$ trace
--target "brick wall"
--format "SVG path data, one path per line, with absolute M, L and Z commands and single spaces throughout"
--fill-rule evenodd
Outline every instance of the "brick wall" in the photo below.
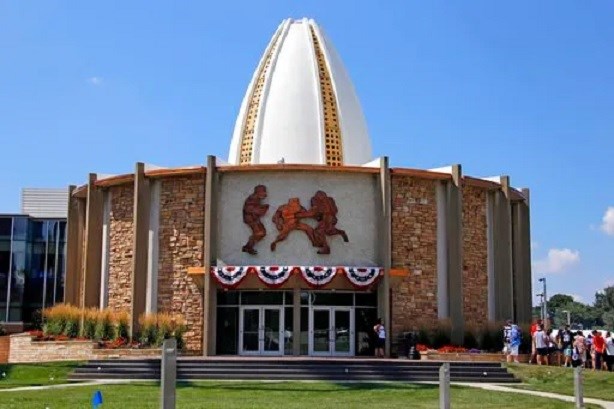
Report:
M 158 311 L 179 314 L 185 318 L 188 328 L 185 337 L 187 351 L 201 351 L 203 339 L 203 295 L 194 278 L 187 275 L 187 268 L 193 266 L 201 266 L 203 262 L 204 240 L 204 207 L 205 183 L 203 174 L 191 176 L 167 178 L 161 181 L 160 196 L 159 255 L 158 288 Z
M 10 344 L 10 338 L 7 334 L 6 336 L 0 336 L 0 364 L 5 363 L 7 363 L 9 358 Z
M 487 261 L 487 236 L 486 213 L 486 190 L 470 186 L 464 186 L 463 191 L 462 221 L 463 235 L 463 306 L 465 323 L 472 325 L 481 325 L 487 322 L 488 306 L 488 284 Z
M 418 179 L 407 176 L 393 174 L 391 179 L 392 213 L 392 267 L 409 269 L 411 274 L 392 286 L 392 341 L 402 330 L 415 329 L 423 323 L 437 321 L 437 224 L 436 181 Z
M 131 312 L 132 284 L 131 280 L 133 248 L 133 223 L 134 189 L 133 185 L 111 187 L 110 191 L 111 195 L 109 225 L 109 233 L 108 306 L 111 309 Z

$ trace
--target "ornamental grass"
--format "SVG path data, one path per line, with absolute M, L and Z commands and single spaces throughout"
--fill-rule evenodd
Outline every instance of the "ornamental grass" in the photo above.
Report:
M 144 346 L 150 346 L 161 347 L 165 339 L 175 338 L 179 349 L 183 349 L 184 343 L 183 336 L 186 330 L 186 325 L 184 320 L 181 316 L 167 313 L 152 313 L 143 315 L 139 318 L 139 322 L 141 329 L 139 339 L 140 343 Z
M 56 336 L 64 335 L 69 336 L 73 334 L 77 336 L 79 331 L 80 309 L 76 307 L 66 304 L 58 304 L 43 311 L 44 324 L 43 325 L 43 331 L 45 335 Z

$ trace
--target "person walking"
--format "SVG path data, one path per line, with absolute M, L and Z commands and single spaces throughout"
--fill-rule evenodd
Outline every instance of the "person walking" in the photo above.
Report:
M 507 358 L 507 362 L 512 362 L 519 363 L 518 357 L 519 353 L 519 349 L 521 342 L 521 333 L 520 329 L 517 324 L 512 324 L 509 335 L 509 346 Z
M 602 370 L 602 365 L 603 357 L 605 346 L 605 341 L 600 331 L 594 330 L 593 333 L 593 345 L 594 355 L 593 362 L 594 360 L 593 367 L 593 371 L 598 370 Z
M 614 337 L 613 337 L 611 332 L 608 331 L 606 334 L 605 345 L 605 360 L 607 367 L 608 371 L 612 372 L 613 371 L 614 361 Z
M 577 333 L 573 343 L 572 364 L 573 367 L 580 367 L 584 366 L 584 363 L 586 359 L 586 346 L 585 339 L 583 335 L 582 331 L 577 331 Z
M 542 320 L 540 319 L 536 319 L 530 328 L 531 346 L 531 355 L 529 360 L 529 364 L 532 364 L 536 358 L 536 351 L 535 340 L 534 336 L 537 331 L 538 327 L 542 325 Z
M 572 356 L 573 342 L 573 335 L 570 329 L 569 325 L 566 325 L 564 329 L 559 333 L 559 337 L 561 345 L 561 349 L 564 356 L 564 367 L 571 367 L 572 365 L 571 360 Z
M 543 326 L 539 325 L 534 335 L 534 341 L 536 349 L 536 356 L 538 365 L 544 365 L 542 364 L 548 365 L 548 349 L 549 339 L 543 329 Z
M 386 335 L 385 327 L 384 327 L 382 319 L 378 317 L 376 324 L 373 329 L 376 335 L 375 357 L 384 358 L 384 354 Z

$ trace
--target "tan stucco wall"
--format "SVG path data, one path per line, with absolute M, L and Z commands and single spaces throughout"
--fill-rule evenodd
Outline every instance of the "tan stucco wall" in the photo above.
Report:
M 217 235 L 218 239 L 218 258 L 221 263 L 229 265 L 338 265 L 371 266 L 381 265 L 377 252 L 377 208 L 379 195 L 375 176 L 371 174 L 357 173 L 313 172 L 270 172 L 253 172 L 225 173 L 221 175 L 219 197 Z M 338 210 L 338 228 L 346 231 L 350 241 L 346 244 L 340 236 L 327 237 L 332 253 L 328 255 L 317 255 L 317 248 L 313 247 L 304 232 L 293 231 L 286 240 L 278 244 L 275 252 L 270 251 L 270 245 L 279 232 L 271 220 L 278 207 L 287 203 L 290 198 L 297 197 L 305 208 L 310 209 L 310 201 L 317 190 L 322 190 L 335 200 Z M 261 219 L 267 231 L 266 237 L 255 246 L 259 255 L 252 255 L 240 251 L 252 233 L 242 218 L 244 201 L 258 184 L 267 186 L 268 198 L 262 202 L 271 204 L 267 214 Z M 305 223 L 315 226 L 316 222 L 306 218 Z

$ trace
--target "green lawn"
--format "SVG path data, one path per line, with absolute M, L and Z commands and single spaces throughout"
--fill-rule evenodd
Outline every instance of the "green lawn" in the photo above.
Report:
M 508 364 L 508 369 L 517 377 L 523 381 L 523 385 L 515 385 L 515 387 L 534 390 L 550 392 L 573 396 L 573 370 L 569 368 L 550 366 L 542 366 L 522 364 Z M 606 400 L 614 401 L 614 372 L 608 372 L 584 370 L 584 396 Z
M 330 408 L 435 408 L 438 404 L 438 388 L 434 385 L 417 385 L 398 383 L 373 384 L 357 383 L 301 382 L 219 382 L 210 381 L 179 385 L 177 391 L 177 407 L 182 409 L 199 408 L 282 408 L 286 409 L 299 408 L 321 409 Z M 40 391 L 16 392 L 0 392 L 0 408 L 47 408 L 51 409 L 88 407 L 93 393 L 98 389 L 103 393 L 103 409 L 116 409 L 159 408 L 159 386 L 155 384 L 140 383 L 127 385 L 84 386 Z M 469 388 L 453 387 L 451 391 L 452 405 L 455 409 L 494 408 L 542 408 L 546 409 L 573 408 L 572 404 L 559 401 L 507 393 L 498 393 Z
M 48 385 L 66 383 L 67 376 L 78 363 L 74 362 L 57 362 L 53 363 L 21 364 L 0 364 L 0 389 L 4 389 L 21 386 L 31 386 Z

